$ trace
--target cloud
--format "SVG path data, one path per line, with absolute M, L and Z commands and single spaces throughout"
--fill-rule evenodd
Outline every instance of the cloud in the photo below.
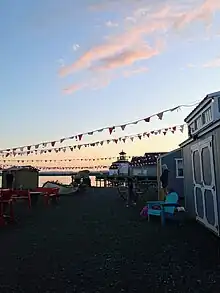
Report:
M 73 44 L 72 47 L 73 51 L 77 51 L 80 47 L 80 45 L 78 44 Z
M 65 66 L 65 62 L 63 58 L 60 58 L 56 61 L 59 63 L 60 67 L 64 67 Z
M 219 57 L 215 58 L 215 59 L 208 62 L 202 65 L 204 66 L 201 67 L 208 68 L 216 68 L 220 67 L 220 57 Z
M 139 67 L 139 68 L 128 70 L 123 73 L 124 77 L 128 77 L 127 78 L 137 74 L 143 73 L 148 71 L 149 69 L 146 67 Z
M 151 26 L 146 27 L 141 25 L 140 26 L 136 26 L 128 31 L 122 34 L 115 37 L 110 38 L 106 43 L 99 45 L 95 46 L 82 55 L 75 63 L 60 70 L 60 76 L 64 76 L 86 68 L 91 68 L 93 63 L 108 57 L 119 54 L 126 50 L 130 50 L 134 47 L 143 46 L 144 41 L 143 39 L 145 34 L 149 34 L 154 32 L 160 28 L 161 28 L 161 24 L 156 22 L 152 22 Z
M 187 64 L 187 67 L 190 68 L 195 68 L 197 66 L 195 65 L 196 64 L 191 63 Z
M 113 22 L 111 21 L 107 21 L 105 24 L 106 26 L 110 28 L 113 27 L 118 27 L 118 23 Z
M 97 69 L 105 70 L 108 69 L 114 69 L 126 66 L 129 66 L 133 64 L 138 61 L 143 60 L 149 59 L 158 54 L 159 54 L 159 51 L 148 46 L 139 49 L 133 50 L 135 49 L 131 50 L 128 49 L 116 54 L 112 56 L 109 56 L 105 58 L 99 60 L 99 65 L 98 63 Z
M 100 5 L 104 8 L 116 5 L 120 7 L 127 4 L 126 11 L 129 11 L 128 7 L 133 7 L 127 15 L 122 15 L 123 24 L 119 26 L 124 29 L 122 32 L 110 36 L 106 39 L 102 39 L 100 43 L 93 46 L 86 51 L 73 63 L 60 69 L 59 74 L 63 77 L 70 74 L 76 73 L 83 70 L 97 74 L 101 70 L 103 73 L 113 71 L 119 68 L 132 66 L 138 61 L 150 59 L 163 52 L 165 47 L 160 44 L 165 42 L 166 36 L 165 32 L 174 33 L 181 30 L 186 29 L 198 21 L 203 22 L 206 28 L 210 25 L 213 16 L 216 11 L 220 10 L 220 0 L 196 0 L 192 1 L 186 0 L 156 0 L 152 2 L 151 0 L 137 1 L 133 0 L 107 1 L 102 0 L 95 4 Z M 110 27 L 116 25 L 110 20 L 104 24 Z M 155 41 L 156 44 L 150 46 L 147 37 L 152 45 Z M 156 43 L 156 39 L 160 41 Z M 187 67 L 194 67 L 189 65 Z
M 188 1 L 180 1 L 175 5 L 169 5 L 167 1 L 166 4 L 155 5 L 156 8 L 140 8 L 134 11 L 133 15 L 127 17 L 131 17 L 136 20 L 136 25 L 129 28 L 123 33 L 117 36 L 113 36 L 110 40 L 105 43 L 95 46 L 83 54 L 76 62 L 69 66 L 64 68 L 60 71 L 60 75 L 63 76 L 70 74 L 76 71 L 91 67 L 92 63 L 100 59 L 111 56 L 115 54 L 119 54 L 127 48 L 132 48 L 137 43 L 143 45 L 143 39 L 147 36 L 152 35 L 156 32 L 163 32 L 169 29 L 179 29 L 184 27 L 197 20 L 207 21 L 217 9 L 220 9 L 220 0 L 206 0 L 205 2 L 197 1 L 195 6 L 187 5 Z
M 70 86 L 64 89 L 63 92 L 65 94 L 72 94 L 80 90 L 84 89 L 87 85 L 83 83 L 79 84 L 81 83 L 77 84 L 73 84 Z

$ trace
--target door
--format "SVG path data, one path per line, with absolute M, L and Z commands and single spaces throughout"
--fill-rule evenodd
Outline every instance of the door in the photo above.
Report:
M 214 232 L 219 235 L 218 219 L 217 200 L 216 195 L 215 174 L 213 156 L 212 136 L 192 146 L 191 151 L 192 166 L 193 176 L 193 183 L 194 185 L 193 189 L 195 208 L 196 215 L 196 219 L 202 223 L 208 228 Z

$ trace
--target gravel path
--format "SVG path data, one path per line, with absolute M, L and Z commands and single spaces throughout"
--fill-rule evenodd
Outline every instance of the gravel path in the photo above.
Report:
M 126 209 L 123 202 L 113 189 L 92 189 L 84 195 L 70 198 L 63 197 L 59 206 L 53 206 L 46 208 L 40 205 L 29 213 L 25 206 L 17 225 L 0 229 L 0 293 L 20 292 L 35 293 L 57 292 L 61 293 L 76 292 L 82 293 L 91 292 L 98 293 L 119 292 L 194 292 L 220 292 L 220 284 L 219 239 L 198 224 L 190 223 L 180 226 L 175 223 L 169 223 L 165 228 L 161 228 L 159 220 L 155 219 L 150 222 L 141 221 L 139 217 L 139 207 Z M 22 212 L 18 210 L 17 215 Z

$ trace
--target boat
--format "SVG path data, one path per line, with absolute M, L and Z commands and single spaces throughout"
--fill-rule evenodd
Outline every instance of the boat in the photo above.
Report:
M 63 184 L 58 182 L 59 181 L 48 181 L 44 183 L 42 187 L 47 188 L 59 188 L 59 195 L 71 195 L 75 193 L 79 190 L 79 187 L 77 186 L 73 186 L 72 184 L 68 185 Z

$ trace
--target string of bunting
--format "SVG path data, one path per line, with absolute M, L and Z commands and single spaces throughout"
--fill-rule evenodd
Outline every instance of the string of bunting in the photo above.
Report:
M 111 157 L 90 158 L 83 158 L 65 159 L 48 159 L 44 160 L 40 159 L 4 159 L 0 159 L 0 162 L 7 163 L 11 162 L 16 163 L 43 163 L 61 162 L 65 162 L 82 161 L 93 161 L 114 160 L 119 159 L 119 156 L 113 156 Z M 129 159 L 133 157 L 131 156 L 127 156 L 125 157 Z
M 36 150 L 42 147 L 44 148 L 49 146 L 54 147 L 57 143 L 61 143 L 61 144 L 65 141 L 72 140 L 74 139 L 79 142 L 82 141 L 82 138 L 87 135 L 88 136 L 92 136 L 93 134 L 103 132 L 104 130 L 108 130 L 109 134 L 111 135 L 115 130 L 119 128 L 124 131 L 127 126 L 131 125 L 135 125 L 143 121 L 147 123 L 150 123 L 152 118 L 156 117 L 160 120 L 162 120 L 165 113 L 177 111 L 185 107 L 191 107 L 195 106 L 199 103 L 198 102 L 193 104 L 179 105 L 169 109 L 164 110 L 158 113 L 150 115 L 150 116 L 130 122 L 124 123 L 117 125 L 105 127 L 91 131 L 66 137 L 56 140 L 38 143 L 39 144 L 34 144 L 30 145 L 22 146 L 11 148 L 0 150 L 0 153 L 8 153 L 12 151 L 14 152 L 18 150 L 22 152 L 26 149 L 26 151 L 29 151 L 34 148 Z
M 62 167 L 56 166 L 36 166 L 34 167 L 40 170 L 89 170 L 93 169 L 91 170 L 97 169 L 95 170 L 103 169 L 107 169 L 110 167 L 108 166 L 102 165 L 99 165 L 95 166 L 73 166 L 75 167 L 69 166 Z M 11 167 L 15 167 L 17 166 L 5 164 L 0 166 L 0 170 L 3 170 Z M 19 167 L 21 167 L 20 165 Z
M 90 147 L 103 146 L 103 144 L 108 144 L 112 143 L 112 142 L 116 144 L 121 142 L 126 143 L 126 142 L 129 138 L 132 143 L 136 138 L 140 140 L 144 138 L 148 138 L 153 135 L 157 135 L 162 134 L 165 136 L 168 132 L 170 132 L 174 134 L 176 131 L 180 131 L 183 133 L 185 125 L 186 124 L 182 124 L 180 125 L 176 125 L 171 127 L 154 130 L 147 132 L 131 135 L 129 135 L 117 138 L 112 139 L 104 140 L 88 143 L 75 145 L 71 146 L 67 146 L 56 148 L 39 149 L 22 151 L 18 149 L 9 150 L 8 153 L 0 152 L 0 155 L 3 157 L 14 156 L 18 155 L 20 156 L 24 155 L 37 154 L 43 154 L 50 153 L 53 151 L 57 153 L 62 152 L 60 151 L 66 152 L 67 150 L 74 151 L 72 150 L 77 149 L 79 150 L 83 147 Z

